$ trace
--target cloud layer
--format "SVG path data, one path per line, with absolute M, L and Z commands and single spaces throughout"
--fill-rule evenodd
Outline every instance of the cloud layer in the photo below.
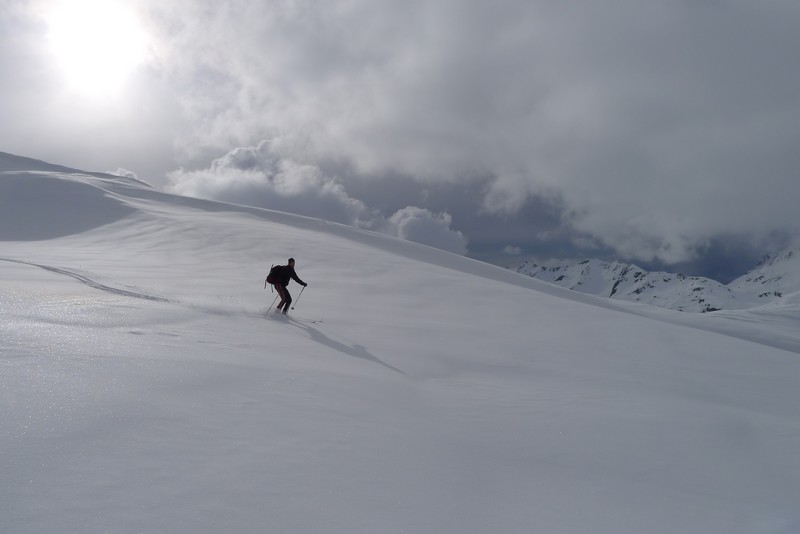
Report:
M 471 247 L 541 255 L 560 250 L 587 254 L 593 251 L 645 262 L 685 263 L 719 250 L 751 249 L 782 242 L 799 231 L 800 165 L 800 74 L 795 57 L 800 45 L 800 4 L 793 1 L 700 0 L 596 1 L 511 0 L 467 2 L 456 0 L 271 0 L 257 3 L 245 0 L 132 1 L 152 39 L 151 57 L 132 90 L 139 114 L 116 116 L 116 127 L 127 123 L 129 136 L 170 138 L 182 170 L 171 174 L 171 187 L 180 192 L 263 205 L 370 227 L 385 225 L 398 235 L 420 236 L 419 225 L 434 225 L 449 250 L 462 250 L 468 238 Z M 135 166 L 151 162 L 143 155 L 118 163 L 155 182 Z M 0 65 L 25 68 L 8 53 L 0 57 Z M 111 133 L 120 145 L 126 143 L 121 133 Z M 0 37 L 4 48 L 13 42 L 8 35 Z M 79 135 L 90 128 L 81 119 Z
M 186 86 L 197 87 L 214 81 L 220 97 L 209 102 L 207 91 L 188 101 L 191 109 L 207 118 L 205 129 L 186 143 L 194 147 L 244 141 L 271 132 L 298 132 L 312 140 L 310 158 L 344 158 L 366 177 L 399 171 L 425 184 L 463 180 L 478 175 L 491 177 L 481 208 L 494 214 L 516 214 L 531 196 L 555 188 L 568 206 L 571 225 L 628 257 L 675 262 L 689 259 L 698 244 L 722 233 L 756 235 L 788 228 L 797 229 L 800 218 L 793 201 L 800 196 L 799 164 L 800 74 L 793 57 L 800 40 L 790 21 L 800 17 L 797 3 L 626 1 L 600 5 L 595 2 L 379 2 L 354 0 L 346 2 L 226 2 L 218 7 L 181 5 L 178 14 L 192 10 L 174 48 L 183 65 L 187 54 L 195 59 Z

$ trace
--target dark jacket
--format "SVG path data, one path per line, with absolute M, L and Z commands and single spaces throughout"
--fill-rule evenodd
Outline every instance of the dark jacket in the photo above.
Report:
M 280 265 L 274 267 L 271 271 L 273 275 L 273 281 L 270 283 L 287 286 L 291 279 L 293 279 L 301 285 L 305 286 L 306 284 L 297 275 L 294 268 L 289 265 Z

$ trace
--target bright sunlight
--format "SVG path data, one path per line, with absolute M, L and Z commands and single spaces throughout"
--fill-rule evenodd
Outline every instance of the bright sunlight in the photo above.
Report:
M 118 93 L 138 65 L 144 60 L 147 48 L 147 36 L 133 11 L 117 0 L 72 0 L 58 2 L 46 15 L 48 26 L 48 38 L 59 67 L 63 71 L 68 88 L 89 97 L 112 97 Z

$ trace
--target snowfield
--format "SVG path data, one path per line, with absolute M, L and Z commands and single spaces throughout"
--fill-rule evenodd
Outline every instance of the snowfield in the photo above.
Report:
M 495 533 L 794 533 L 800 529 L 800 301 L 789 295 L 778 304 L 699 316 L 579 294 L 516 273 L 409 242 L 309 218 L 164 194 L 130 178 L 80 172 L 2 153 L 0 172 L 0 532 L 46 532 Z M 287 319 L 264 314 L 275 296 L 263 287 L 268 268 L 293 256 L 306 287 L 290 284 L 296 307 Z

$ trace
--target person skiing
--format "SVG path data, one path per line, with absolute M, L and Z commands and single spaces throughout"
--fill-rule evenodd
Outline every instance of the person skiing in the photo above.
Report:
M 281 300 L 277 307 L 278 311 L 286 315 L 292 301 L 292 297 L 288 291 L 287 286 L 292 278 L 298 283 L 304 287 L 308 285 L 298 277 L 295 271 L 295 262 L 294 258 L 289 258 L 287 265 L 280 265 L 272 267 L 266 281 L 274 286 Z

